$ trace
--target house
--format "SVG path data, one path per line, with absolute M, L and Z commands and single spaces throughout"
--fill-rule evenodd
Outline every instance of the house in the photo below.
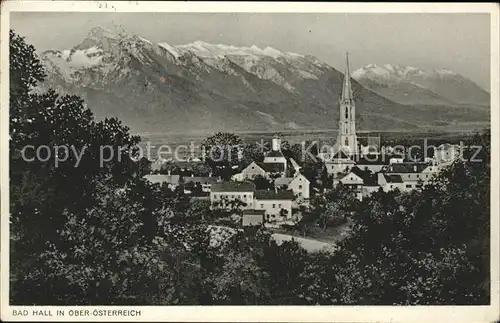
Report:
M 422 172 L 430 166 L 428 163 L 397 163 L 386 166 L 380 171 L 387 174 L 400 175 L 403 180 L 408 181 L 414 181 L 423 180 L 425 177 L 422 176 Z
M 277 218 L 283 220 L 287 220 L 291 219 L 292 215 L 292 204 L 294 197 L 293 192 L 288 190 L 256 190 L 255 193 L 254 210 L 263 210 L 267 221 L 273 218 Z M 284 214 L 284 219 L 279 217 Z
M 260 210 L 251 209 L 247 210 L 244 210 L 242 216 L 242 226 L 260 226 L 264 224 L 265 210 Z
M 340 173 L 344 173 L 348 169 L 355 165 L 355 161 L 351 159 L 348 155 L 341 150 L 338 150 L 335 154 L 331 155 L 327 154 L 322 155 L 323 160 L 325 164 L 328 174 L 333 174 L 334 176 Z
M 279 188 L 283 187 L 288 190 L 290 190 L 300 199 L 310 199 L 310 182 L 305 176 L 298 172 L 292 177 L 282 177 L 275 179 L 274 183 L 275 187 Z
M 203 192 L 207 193 L 211 192 L 211 188 L 212 184 L 217 182 L 221 179 L 217 177 L 205 177 L 191 176 L 189 177 L 183 177 L 184 185 L 187 186 L 185 185 L 189 183 L 196 184 L 200 184 Z
M 240 174 L 236 174 L 240 176 L 235 177 L 237 180 L 242 181 L 246 179 L 252 179 L 259 175 L 264 177 L 266 178 L 268 177 L 266 172 L 259 164 L 254 161 L 252 161 L 249 165 L 242 170 Z
M 234 182 L 225 182 L 213 183 L 211 186 L 210 199 L 211 205 L 217 204 L 223 207 L 228 206 L 227 204 L 228 202 L 238 200 L 244 204 L 242 208 L 245 209 L 252 209 L 253 207 L 254 194 L 255 190 L 255 185 L 250 182 Z
M 278 173 L 282 176 L 285 176 L 286 171 L 287 167 L 287 161 L 282 152 L 281 151 L 281 139 L 279 135 L 275 135 L 272 140 L 272 147 L 271 151 L 264 156 L 264 160 L 261 166 L 267 172 Z
M 253 179 L 257 176 L 261 176 L 268 179 L 272 177 L 279 177 L 284 176 L 286 168 L 283 163 L 279 162 L 267 162 L 269 163 L 260 162 L 258 163 L 253 161 L 239 173 L 232 176 L 233 181 L 243 181 L 249 179 Z
M 334 181 L 334 185 L 340 183 L 345 186 L 351 189 L 355 194 L 357 199 L 362 200 L 362 194 L 363 180 L 361 177 L 351 170 L 347 175 L 340 177 L 342 178 L 336 179 Z
M 400 191 L 404 191 L 411 190 L 406 187 L 406 185 L 400 175 L 394 174 L 392 174 L 378 173 L 378 182 L 379 186 L 384 190 L 382 191 L 388 192 L 392 190 L 399 189 Z
M 168 188 L 169 188 L 173 190 L 179 186 L 180 180 L 180 175 L 173 175 L 167 174 L 169 175 L 157 174 L 148 174 L 150 175 L 145 175 L 144 178 L 150 182 L 150 183 L 163 185 L 164 183 L 167 184 Z

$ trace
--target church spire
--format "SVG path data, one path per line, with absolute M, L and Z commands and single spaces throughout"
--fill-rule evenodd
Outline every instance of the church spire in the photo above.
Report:
M 345 69 L 343 87 L 342 92 L 341 101 L 347 102 L 351 102 L 353 99 L 353 97 L 351 85 L 351 79 L 349 67 L 349 61 L 348 54 L 346 51 L 346 65 Z

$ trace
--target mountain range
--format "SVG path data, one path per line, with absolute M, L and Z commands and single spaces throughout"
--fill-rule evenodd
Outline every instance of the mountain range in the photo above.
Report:
M 46 69 L 47 78 L 40 90 L 50 87 L 65 93 L 73 93 L 82 96 L 98 118 L 113 116 L 120 118 L 136 133 L 209 133 L 217 131 L 274 131 L 326 129 L 337 129 L 338 103 L 344 74 L 313 56 L 286 52 L 270 47 L 262 49 L 256 46 L 240 47 L 197 41 L 189 44 L 173 46 L 167 43 L 155 43 L 140 36 L 111 31 L 96 26 L 80 43 L 69 49 L 45 51 L 39 54 Z M 352 83 L 356 106 L 358 130 L 421 129 L 442 126 L 454 126 L 470 122 L 488 123 L 489 117 L 489 97 L 473 86 L 473 82 L 459 76 L 453 77 L 453 82 L 448 82 L 448 78 L 438 79 L 422 77 L 413 79 L 375 77 L 377 69 L 365 67 L 353 73 Z M 454 83 L 463 86 L 455 94 Z
M 381 66 L 374 64 L 370 64 L 353 72 L 352 77 L 365 87 L 369 88 L 378 94 L 398 103 L 405 104 L 432 104 L 453 106 L 486 107 L 490 105 L 490 97 L 489 93 L 470 80 L 448 69 L 436 69 L 432 71 L 427 71 L 411 66 L 392 65 L 388 64 Z

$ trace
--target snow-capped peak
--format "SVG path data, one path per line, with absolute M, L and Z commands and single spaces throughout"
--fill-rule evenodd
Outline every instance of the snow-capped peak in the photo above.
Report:
M 256 59 L 264 57 L 271 57 L 275 59 L 280 57 L 293 58 L 303 57 L 302 55 L 291 53 L 283 52 L 275 48 L 268 46 L 263 49 L 255 45 L 249 47 L 243 46 L 240 47 L 231 45 L 219 44 L 211 44 L 199 40 L 191 43 L 177 46 L 175 47 L 182 51 L 192 51 L 197 55 L 204 58 L 221 58 L 227 56 L 243 56 L 252 57 Z
M 450 76 L 457 75 L 456 73 L 449 69 L 445 68 L 441 68 L 439 69 L 435 69 L 434 71 L 437 75 L 444 76 Z
M 392 80 L 396 81 L 409 79 L 415 76 L 426 76 L 430 77 L 436 74 L 443 75 L 451 75 L 456 73 L 446 69 L 440 69 L 433 72 L 429 72 L 409 65 L 387 64 L 380 66 L 373 64 L 369 64 L 353 72 L 352 75 L 355 79 L 367 78 L 375 80 L 377 79 Z

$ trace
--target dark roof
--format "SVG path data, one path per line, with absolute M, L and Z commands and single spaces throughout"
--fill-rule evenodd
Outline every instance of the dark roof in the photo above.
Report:
M 349 171 L 355 174 L 360 177 L 364 181 L 371 173 L 371 171 L 368 171 L 362 170 L 356 166 L 352 167 Z
M 179 184 L 180 175 L 170 175 L 156 174 L 153 174 L 149 175 L 145 175 L 144 178 L 150 182 L 153 183 L 162 183 L 175 184 L 175 185 Z
M 273 150 L 271 151 L 267 154 L 266 155 L 265 157 L 284 157 L 284 156 L 281 151 L 277 151 Z
M 390 175 L 384 174 L 384 176 L 387 182 L 390 183 L 403 183 L 403 181 L 400 175 Z
M 282 163 L 265 163 L 261 162 L 263 163 L 256 163 L 265 171 L 271 173 L 279 172 L 283 172 L 285 169 L 285 165 Z
M 260 210 L 250 209 L 246 209 L 248 210 L 243 210 L 243 215 L 263 215 L 265 214 L 265 210 Z
M 348 154 L 346 154 L 341 150 L 338 151 L 333 155 L 332 159 L 346 159 L 350 157 L 346 155 Z
M 360 158 L 356 160 L 356 164 L 363 165 L 388 165 L 390 161 L 390 159 L 385 156 L 381 155 L 370 155 L 358 157 Z
M 356 166 L 355 166 L 350 169 L 350 171 L 360 177 L 363 181 L 363 185 L 366 186 L 378 186 L 378 180 L 377 175 L 368 170 L 362 170 Z
M 188 183 L 192 182 L 193 183 L 208 184 L 212 184 L 218 182 L 218 178 L 216 177 L 199 177 L 193 176 L 189 177 L 183 177 L 184 183 Z
M 429 164 L 427 163 L 396 163 L 388 166 L 382 171 L 385 173 L 419 173 L 429 166 Z
M 255 191 L 255 186 L 253 183 L 249 182 L 222 182 L 220 183 L 213 183 L 211 189 L 212 192 L 251 192 Z
M 261 200 L 292 200 L 294 199 L 294 195 L 292 191 L 286 190 L 277 191 L 277 192 L 273 190 L 257 190 L 255 193 L 255 198 Z

